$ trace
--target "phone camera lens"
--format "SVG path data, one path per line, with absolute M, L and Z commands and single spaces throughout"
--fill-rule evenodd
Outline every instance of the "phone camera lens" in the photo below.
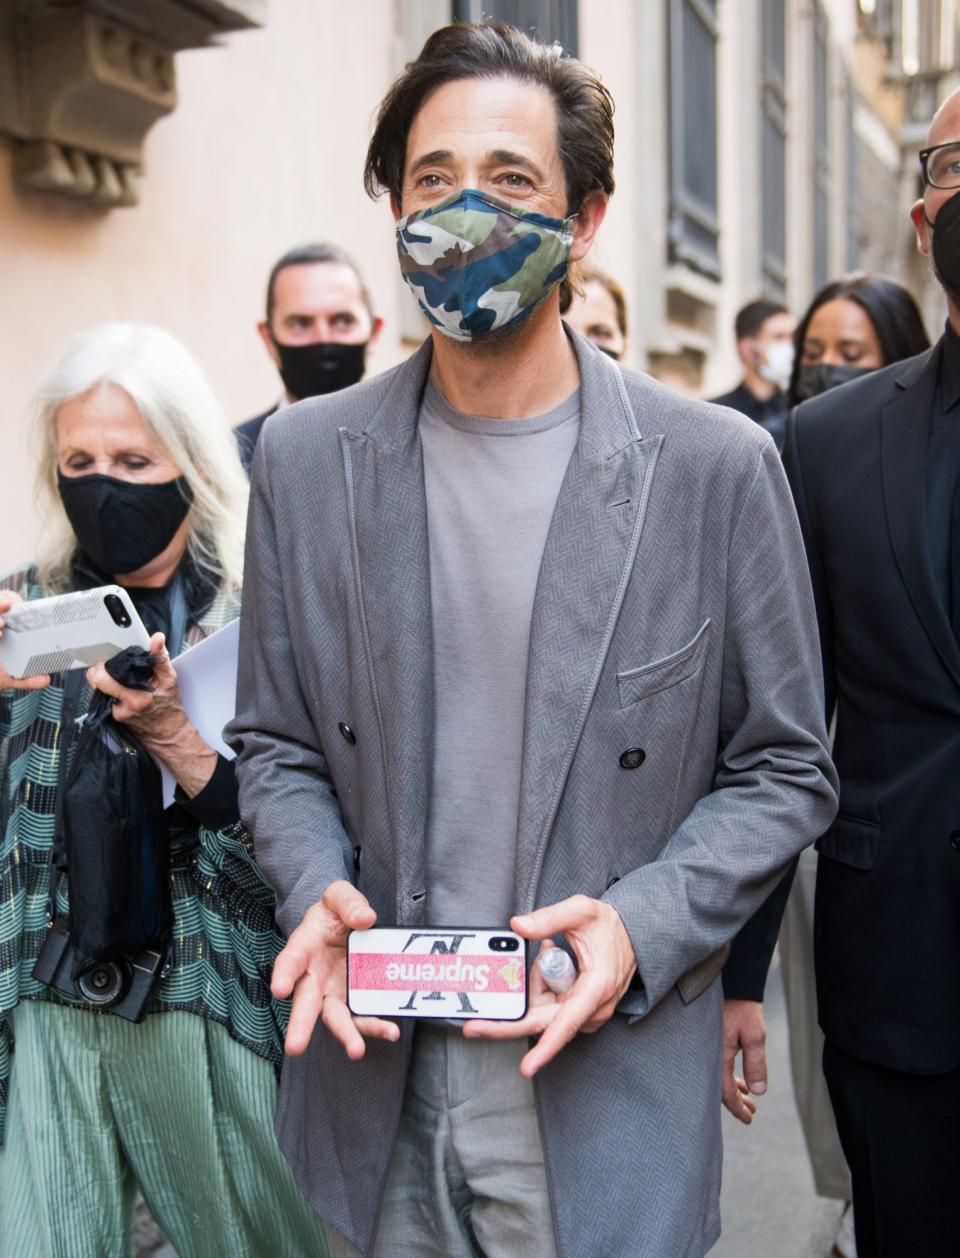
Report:
M 517 939 L 510 937 L 491 937 L 489 945 L 491 949 L 504 952 L 514 952 L 518 950 L 519 942 Z
M 121 627 L 128 627 L 131 623 L 131 619 L 120 597 L 114 594 L 105 595 L 104 603 L 111 617 L 116 624 Z

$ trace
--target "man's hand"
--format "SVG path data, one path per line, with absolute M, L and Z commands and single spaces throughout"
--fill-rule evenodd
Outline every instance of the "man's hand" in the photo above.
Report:
M 352 1060 L 362 1059 L 365 1051 L 364 1036 L 396 1042 L 400 1037 L 396 1023 L 377 1018 L 352 1016 L 346 1004 L 346 941 L 350 931 L 371 928 L 376 920 L 376 914 L 364 896 L 347 880 L 339 880 L 330 884 L 320 901 L 309 909 L 275 962 L 271 987 L 274 997 L 284 998 L 293 993 L 293 1005 L 285 1042 L 285 1051 L 294 1057 L 306 1051 L 318 1018 L 342 1045 Z
M 725 1000 L 724 1005 L 724 1055 L 722 1097 L 724 1105 L 734 1117 L 746 1125 L 751 1123 L 757 1107 L 752 1095 L 763 1095 L 767 1086 L 767 1067 L 765 1050 L 766 1032 L 762 1002 L 747 1000 Z M 734 1074 L 737 1055 L 742 1054 L 743 1078 Z
M 25 678 L 13 678 L 0 666 L 0 690 L 14 689 L 21 690 L 36 690 L 44 688 L 50 684 L 50 675 L 37 675 Z M 23 601 L 18 594 L 10 590 L 0 590 L 0 637 L 4 627 L 3 615 L 12 608 Z
M 506 1039 L 540 1035 L 540 1040 L 521 1060 L 521 1074 L 529 1078 L 550 1061 L 579 1031 L 595 1032 L 609 1020 L 636 972 L 636 959 L 630 939 L 618 913 L 610 904 L 582 895 L 578 895 L 511 920 L 511 928 L 526 939 L 546 941 L 554 934 L 563 933 L 578 962 L 579 976 L 570 991 L 558 996 L 547 990 L 536 966 L 531 973 L 528 1014 L 518 1022 L 468 1021 L 463 1028 L 464 1036 Z

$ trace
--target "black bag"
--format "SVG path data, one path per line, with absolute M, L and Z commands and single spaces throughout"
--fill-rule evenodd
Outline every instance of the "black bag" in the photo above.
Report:
M 131 731 L 111 718 L 111 698 L 97 692 L 80 729 L 75 758 L 64 783 L 61 804 L 63 855 L 69 886 L 69 934 L 79 956 L 88 961 L 113 961 L 161 943 L 171 928 L 172 910 L 169 876 L 169 847 L 159 768 Z M 124 686 L 148 690 L 154 663 L 147 651 L 135 646 L 107 661 L 108 672 Z

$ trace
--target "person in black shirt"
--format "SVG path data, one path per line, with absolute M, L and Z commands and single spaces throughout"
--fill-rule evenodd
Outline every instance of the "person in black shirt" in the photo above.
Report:
M 343 389 L 360 381 L 365 373 L 367 352 L 379 335 L 383 320 L 375 314 L 370 294 L 353 259 L 343 250 L 332 244 L 308 244 L 289 250 L 274 264 L 267 282 L 266 316 L 256 328 L 282 379 L 284 391 L 280 399 L 267 410 L 235 428 L 242 463 L 249 474 L 262 425 L 271 415 L 302 399 Z
M 737 351 L 745 370 L 744 378 L 736 388 L 710 401 L 737 410 L 764 427 L 782 425 L 787 406 L 786 389 L 794 359 L 793 339 L 796 321 L 783 305 L 769 300 L 755 300 L 744 306 L 737 314 L 735 324 Z

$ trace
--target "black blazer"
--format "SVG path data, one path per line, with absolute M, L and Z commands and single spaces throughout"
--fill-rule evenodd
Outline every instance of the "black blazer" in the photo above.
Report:
M 235 435 L 241 460 L 245 469 L 249 475 L 251 469 L 255 447 L 265 420 L 277 410 L 275 405 L 266 412 L 240 424 L 234 430 Z
M 802 405 L 788 419 L 784 457 L 806 544 L 820 627 L 827 713 L 838 704 L 834 754 L 841 785 L 839 816 L 817 845 L 820 854 L 815 911 L 815 954 L 820 1021 L 827 1038 L 860 1059 L 901 1071 L 935 1074 L 960 1065 L 960 648 L 934 583 L 926 539 L 925 486 L 929 416 L 935 401 L 942 342 L 928 352 L 835 389 Z

